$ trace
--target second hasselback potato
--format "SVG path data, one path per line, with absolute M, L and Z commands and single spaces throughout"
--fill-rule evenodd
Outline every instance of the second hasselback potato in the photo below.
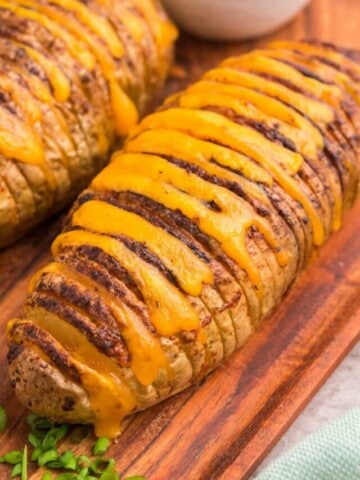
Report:
M 147 117 L 133 130 L 123 149 L 78 198 L 63 230 L 52 246 L 53 262 L 36 274 L 30 284 L 23 318 L 11 321 L 8 328 L 10 373 L 19 398 L 33 411 L 60 421 L 94 423 L 98 435 L 117 436 L 123 416 L 158 402 L 198 381 L 244 343 L 268 314 L 276 307 L 299 273 L 332 232 L 340 228 L 344 212 L 355 201 L 359 177 L 360 67 L 343 52 L 329 45 L 279 42 L 267 49 L 228 59 L 184 91 L 169 98 L 159 111 Z
M 171 60 L 172 46 L 177 32 L 166 17 L 160 5 L 155 0 L 89 0 L 85 2 L 77 0 L 0 0 L 0 247 L 6 246 L 34 225 L 71 202 L 107 161 L 116 136 L 124 136 L 137 121 L 139 114 L 165 77 Z

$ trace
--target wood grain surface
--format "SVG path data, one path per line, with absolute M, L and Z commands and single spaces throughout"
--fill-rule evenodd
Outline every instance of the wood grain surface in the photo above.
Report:
M 237 480 L 249 478 L 252 472 L 355 343 L 360 337 L 360 203 L 347 216 L 343 229 L 329 240 L 317 258 L 296 284 L 277 312 L 265 322 L 249 343 L 202 383 L 169 400 L 130 419 L 124 432 L 109 453 L 117 459 L 119 470 L 126 475 L 143 474 L 150 480 Z M 294 21 L 266 38 L 239 43 L 218 44 L 195 40 L 184 35 L 179 41 L 177 54 L 178 64 L 162 95 L 175 91 L 196 79 L 206 70 L 227 56 L 239 54 L 275 38 L 315 38 L 338 43 L 350 48 L 360 48 L 360 0 L 315 0 Z M 48 247 L 61 226 L 61 216 L 43 225 L 12 247 L 0 253 L 0 405 L 6 406 L 9 416 L 9 427 L 6 434 L 0 435 L 0 453 L 23 446 L 27 435 L 26 413 L 15 397 L 10 385 L 7 372 L 5 331 L 6 321 L 20 312 L 28 278 L 49 259 Z M 9 470 L 0 465 L 0 479 L 8 478 Z M 86 444 L 71 446 L 77 451 L 84 451 Z M 40 478 L 38 471 L 31 476 L 32 480 Z

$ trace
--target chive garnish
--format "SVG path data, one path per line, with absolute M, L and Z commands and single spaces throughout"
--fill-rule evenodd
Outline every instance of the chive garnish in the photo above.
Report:
M 15 465 L 22 462 L 23 456 L 23 452 L 15 450 L 5 454 L 4 456 L 0 457 L 0 463 L 5 463 Z
M 105 437 L 100 437 L 102 438 L 98 438 L 94 446 L 93 453 L 97 456 L 104 455 L 108 449 L 110 445 L 110 441 L 109 439 Z
M 100 480 L 120 480 L 120 476 L 119 475 L 114 469 L 106 471 L 101 475 Z
M 102 457 L 97 457 L 91 464 L 89 468 L 93 473 L 100 474 L 104 473 L 106 471 L 113 469 L 115 465 L 115 460 L 111 459 L 106 459 Z
M 27 480 L 28 478 L 27 472 L 28 470 L 27 465 L 28 467 L 28 452 L 27 445 L 25 445 L 23 455 L 22 463 L 21 476 L 21 480 Z
M 38 459 L 38 464 L 40 467 L 45 465 L 49 463 L 50 462 L 57 460 L 59 455 L 58 456 L 58 451 L 55 449 L 50 449 L 52 450 L 48 450 L 41 454 Z
M 14 478 L 20 476 L 22 472 L 22 463 L 17 463 L 13 468 L 11 472 L 11 478 Z
M 41 480 L 52 480 L 52 477 L 50 473 L 48 472 L 46 472 L 41 478 Z
M 98 438 L 92 448 L 93 457 L 82 455 L 76 456 L 72 450 L 67 450 L 59 453 L 58 444 L 69 432 L 70 426 L 66 424 L 61 425 L 57 425 L 35 415 L 29 415 L 28 420 L 30 431 L 28 438 L 29 443 L 32 448 L 30 459 L 31 462 L 37 462 L 38 466 L 48 470 L 55 469 L 61 471 L 54 478 L 49 471 L 45 471 L 40 480 L 120 480 L 120 476 L 115 467 L 115 460 L 111 458 L 104 458 L 103 456 L 107 451 L 111 443 L 109 439 L 105 437 Z M 26 445 L 23 451 L 14 450 L 0 457 L 0 463 L 6 463 L 13 466 L 10 476 L 22 480 L 28 480 L 28 446 Z M 133 476 L 123 480 L 147 480 L 142 476 Z M 68 438 L 69 442 L 75 437 L 73 433 Z

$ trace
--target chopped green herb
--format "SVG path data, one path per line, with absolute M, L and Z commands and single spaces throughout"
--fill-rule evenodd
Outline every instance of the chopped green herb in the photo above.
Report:
M 21 475 L 22 471 L 22 465 L 23 464 L 19 463 L 15 465 L 11 472 L 11 478 L 19 477 Z
M 120 480 L 120 477 L 118 473 L 113 469 L 105 471 L 100 477 L 100 480 Z
M 42 453 L 42 449 L 39 447 L 37 447 L 37 449 L 36 447 L 32 453 L 31 457 L 31 461 L 37 461 L 40 456 Z
M 105 454 L 108 449 L 110 445 L 110 441 L 109 439 L 105 437 L 100 437 L 102 438 L 98 438 L 95 444 L 93 451 L 94 455 L 99 456 Z
M 0 432 L 4 432 L 6 428 L 7 424 L 8 418 L 6 411 L 4 408 L 5 407 L 0 406 Z
M 50 473 L 48 472 L 46 472 L 41 478 L 41 480 L 52 480 L 52 477 Z
M 5 463 L 15 465 L 22 462 L 23 456 L 23 452 L 15 450 L 5 454 L 4 456 L 0 457 L 0 463 Z
M 30 428 L 30 432 L 28 436 L 28 442 L 33 448 L 30 460 L 33 462 L 37 462 L 39 467 L 45 467 L 48 469 L 59 469 L 61 473 L 57 475 L 56 480 L 120 480 L 120 476 L 115 467 L 115 460 L 111 458 L 104 458 L 103 456 L 107 451 L 110 445 L 110 440 L 105 437 L 98 438 L 93 447 L 93 454 L 96 458 L 83 455 L 76 456 L 72 450 L 68 450 L 58 453 L 58 442 L 64 438 L 69 432 L 70 426 L 66 424 L 61 425 L 57 425 L 35 415 L 29 415 L 28 422 Z M 11 473 L 11 478 L 20 478 L 20 480 L 28 480 L 28 448 L 26 444 L 23 452 L 15 450 L 7 453 L 0 458 L 0 463 L 6 463 L 14 466 Z M 76 429 L 77 433 L 82 432 L 86 432 L 86 436 L 83 436 L 77 444 L 87 437 L 89 433 L 89 428 L 85 427 L 84 429 Z M 41 480 L 52 480 L 53 478 L 49 471 L 42 475 Z M 132 476 L 124 480 L 147 480 L 142 476 Z M 74 436 L 70 433 L 66 441 L 74 441 Z
M 91 465 L 92 461 L 91 460 L 88 456 L 84 455 L 80 455 L 77 460 L 78 466 L 78 468 L 83 469 L 83 468 L 87 468 Z
M 35 448 L 39 447 L 41 443 L 41 442 L 33 433 L 29 433 L 28 438 L 28 442 Z
M 56 480 L 81 480 L 81 476 L 80 478 L 79 475 L 72 473 L 61 473 L 57 478 Z
M 59 457 L 59 460 L 62 466 L 62 468 L 72 470 L 76 470 L 77 468 L 77 460 L 73 452 L 69 450 L 65 452 Z
M 48 450 L 41 454 L 38 459 L 38 464 L 40 467 L 45 465 L 49 462 L 51 462 L 57 460 L 59 455 L 58 456 L 58 451 L 55 449 L 50 449 L 52 450 Z
M 67 451 L 61 454 L 56 460 L 46 463 L 46 467 L 49 468 L 60 468 L 68 470 L 72 470 L 76 471 L 78 466 L 77 464 L 77 460 L 73 452 L 69 450 L 67 450 Z
M 113 469 L 115 465 L 115 460 L 113 459 L 107 459 L 100 457 L 99 457 L 92 462 L 89 468 L 92 472 L 97 474 L 101 474 L 108 470 Z
M 55 427 L 51 428 L 45 436 L 43 440 L 42 445 L 43 450 L 47 450 L 55 448 L 59 440 L 60 440 L 65 436 L 69 429 L 68 425 L 65 424 L 57 428 L 58 427 Z
M 27 480 L 28 478 L 28 467 L 27 469 L 28 463 L 28 450 L 26 445 L 24 448 L 22 463 L 21 478 L 21 480 Z
M 32 432 L 35 436 L 35 437 L 39 439 L 43 439 L 46 435 L 50 429 L 54 427 L 54 425 L 46 419 L 33 414 L 32 414 L 30 415 L 29 415 L 27 420 L 29 425 L 31 429 L 31 434 Z
M 84 479 L 88 480 L 89 476 L 88 475 L 89 469 L 87 468 L 82 468 L 84 469 L 80 470 L 79 475 L 80 478 L 84 478 Z

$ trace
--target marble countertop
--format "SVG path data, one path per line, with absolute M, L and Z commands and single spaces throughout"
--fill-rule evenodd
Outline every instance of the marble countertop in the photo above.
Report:
M 315 396 L 293 424 L 280 440 L 260 466 L 255 473 L 255 476 L 263 470 L 274 460 L 284 453 L 307 435 L 336 417 L 341 415 L 350 409 L 360 404 L 360 343 L 358 343 L 340 365 Z

